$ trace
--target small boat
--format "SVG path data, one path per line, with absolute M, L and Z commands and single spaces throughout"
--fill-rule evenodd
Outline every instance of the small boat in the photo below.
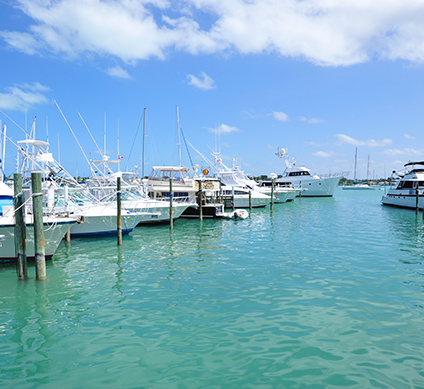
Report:
M 355 153 L 354 175 L 354 183 L 351 185 L 343 185 L 342 188 L 344 190 L 374 190 L 375 188 L 369 185 L 368 181 L 362 182 L 356 182 L 356 178 L 357 158 L 357 147 Z M 369 165 L 369 155 L 368 158 L 367 175 L 368 177 Z
M 244 209 L 237 209 L 231 212 L 225 213 L 225 215 L 227 218 L 236 220 L 239 219 L 246 219 L 249 215 L 248 211 Z

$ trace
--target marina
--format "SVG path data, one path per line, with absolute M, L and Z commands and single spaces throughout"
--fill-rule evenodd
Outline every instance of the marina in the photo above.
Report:
M 422 368 L 424 364 L 422 305 L 424 221 L 412 211 L 382 206 L 380 191 L 344 191 L 339 187 L 332 198 L 297 198 L 293 201 L 264 208 L 253 209 L 245 220 L 207 219 L 202 221 L 178 218 L 172 231 L 167 225 L 141 226 L 123 238 L 123 246 L 117 246 L 115 238 L 80 238 L 62 242 L 52 260 L 47 263 L 47 282 L 35 282 L 33 264 L 29 262 L 29 280 L 17 283 L 14 264 L 0 265 L 0 350 L 0 386 L 5 387 L 78 387 L 83 381 L 85 387 L 227 387 L 231 388 L 250 387 L 424 387 Z

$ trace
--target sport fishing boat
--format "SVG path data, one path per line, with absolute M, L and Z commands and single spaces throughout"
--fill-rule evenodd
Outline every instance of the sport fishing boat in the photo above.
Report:
M 0 261 L 13 261 L 17 258 L 15 246 L 15 212 L 13 202 L 13 190 L 4 183 L 0 181 L 0 197 L 2 200 L 0 220 Z M 77 221 L 75 218 L 68 217 L 44 216 L 43 221 L 45 252 L 46 259 L 51 259 L 64 236 Z M 34 249 L 34 239 L 33 216 L 26 211 L 24 218 L 26 226 L 26 255 L 29 260 L 35 258 Z
M 272 180 L 268 180 L 259 182 L 259 187 L 262 192 L 271 196 L 272 191 L 274 195 L 274 203 L 281 203 L 293 201 L 300 193 L 300 189 L 295 189 L 289 185 L 274 182 L 274 190 L 272 190 Z
M 276 184 L 282 184 L 291 185 L 296 189 L 301 189 L 301 197 L 329 197 L 333 196 L 335 190 L 342 176 L 341 175 L 337 175 L 326 177 L 311 174 L 311 169 L 302 166 L 296 166 L 295 160 L 289 161 L 288 158 L 287 150 L 281 147 L 276 154 L 279 158 L 285 159 L 284 160 L 286 167 L 281 178 L 276 180 Z
M 221 158 L 217 157 L 216 160 L 220 167 L 216 174 L 220 179 L 223 185 L 222 188 L 222 197 L 226 208 L 232 207 L 239 208 L 245 208 L 250 207 L 250 202 L 253 209 L 254 208 L 264 207 L 271 203 L 271 196 L 263 192 L 255 181 L 251 179 L 241 170 L 235 165 L 235 161 L 233 158 L 233 165 L 231 169 L 229 168 L 223 163 Z
M 383 205 L 386 205 L 404 208 L 416 209 L 417 205 L 417 193 L 418 195 L 418 208 L 423 210 L 424 202 L 424 161 L 418 162 L 409 162 L 404 165 L 406 172 L 398 172 L 397 174 L 400 178 L 394 188 L 390 189 L 387 194 L 383 196 L 381 201 Z

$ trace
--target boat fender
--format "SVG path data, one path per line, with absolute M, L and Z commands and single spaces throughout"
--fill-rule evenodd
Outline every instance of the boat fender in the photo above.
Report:
M 81 217 L 77 219 L 77 223 L 80 224 L 85 223 L 85 216 L 79 216 Z

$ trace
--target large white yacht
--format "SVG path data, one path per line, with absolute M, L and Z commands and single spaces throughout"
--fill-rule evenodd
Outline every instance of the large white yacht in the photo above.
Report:
M 293 159 L 290 163 L 288 159 L 287 149 L 282 148 L 275 154 L 280 158 L 284 159 L 286 167 L 281 178 L 277 179 L 275 183 L 280 184 L 291 185 L 296 189 L 300 189 L 301 197 L 329 197 L 333 196 L 335 190 L 341 178 L 341 175 L 337 175 L 329 177 L 322 177 L 310 173 L 310 169 L 303 166 L 297 166 Z
M 400 178 L 394 188 L 390 189 L 387 194 L 382 197 L 381 204 L 398 207 L 416 209 L 416 200 L 417 190 L 419 195 L 418 199 L 419 201 L 418 205 L 420 209 L 423 209 L 424 203 L 424 161 L 418 162 L 409 162 L 404 165 L 406 169 L 408 169 L 406 173 L 397 173 Z

